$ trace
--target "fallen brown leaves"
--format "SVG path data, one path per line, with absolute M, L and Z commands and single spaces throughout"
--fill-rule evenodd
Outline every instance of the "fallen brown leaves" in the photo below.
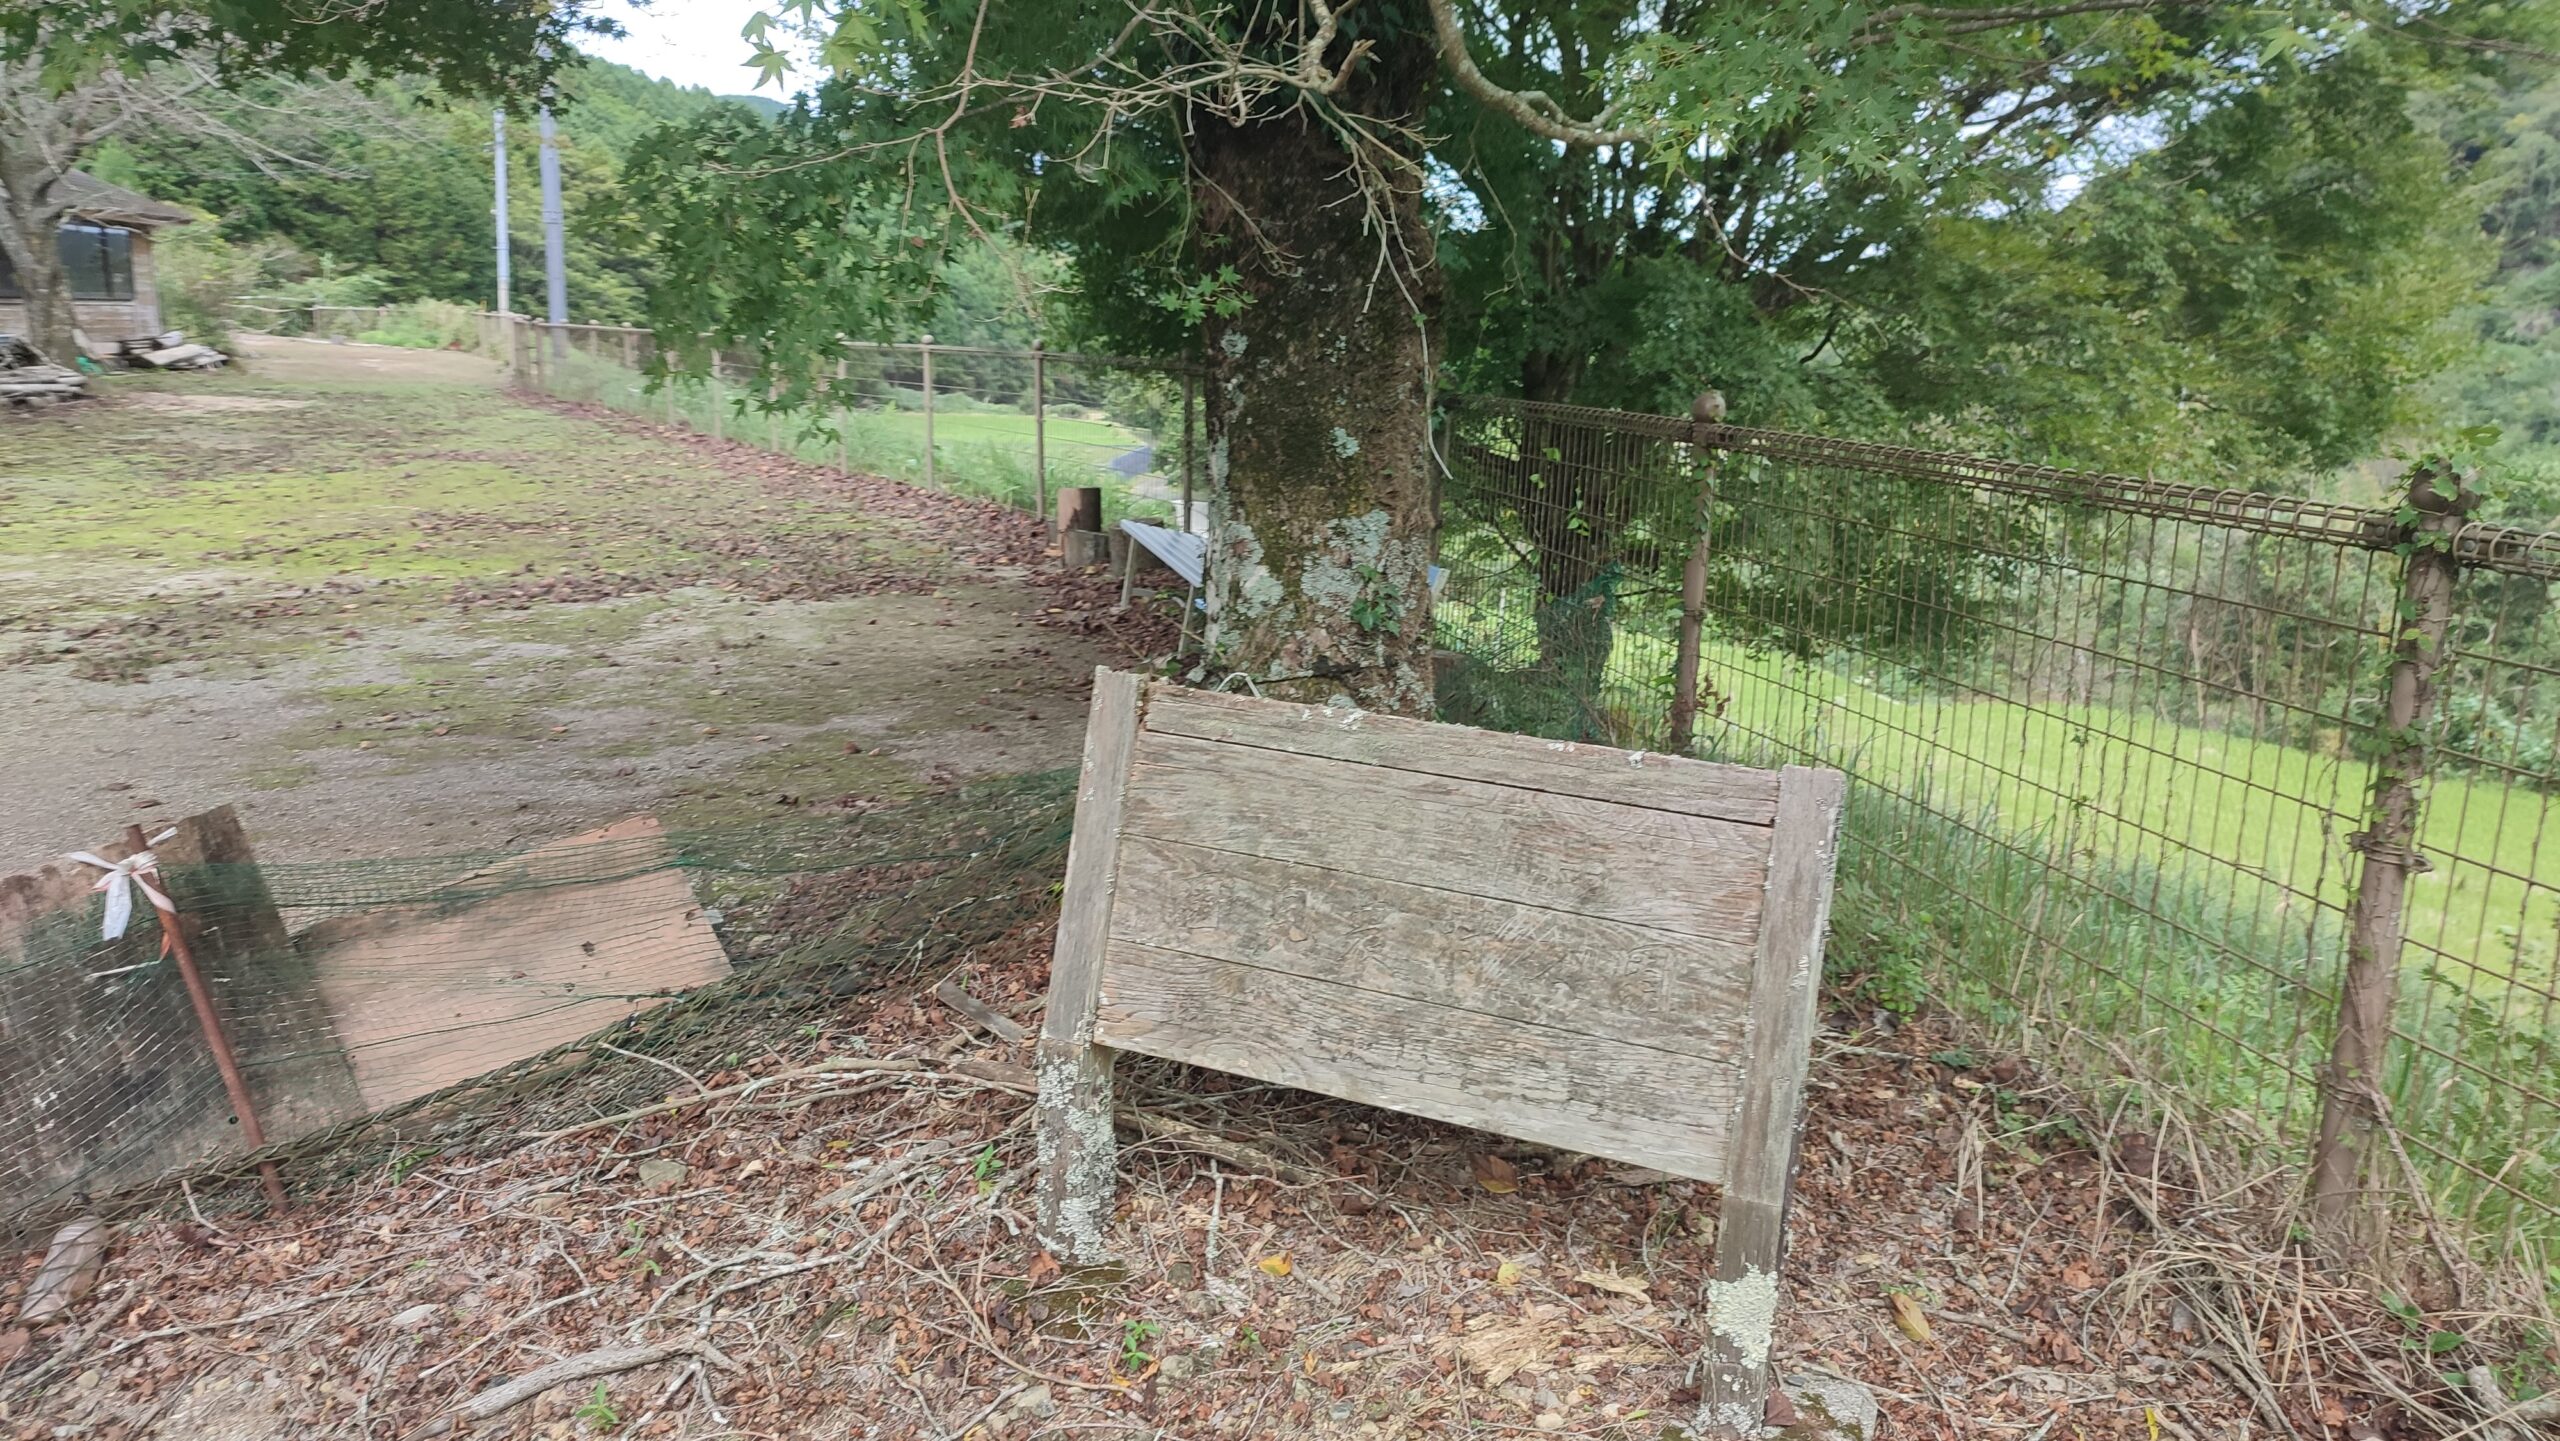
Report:
M 1161 604 L 1136 604 L 1118 613 L 1119 581 L 1105 574 L 1067 571 L 1051 553 L 1044 519 L 1024 511 L 863 473 L 847 473 L 780 455 L 740 440 L 718 440 L 600 406 L 524 397 L 531 404 L 688 449 L 715 461 L 746 490 L 778 498 L 817 500 L 895 523 L 912 542 L 944 551 L 949 566 L 922 566 L 850 531 L 790 534 L 755 525 L 723 538 L 713 547 L 734 564 L 672 572 L 651 578 L 565 575 L 456 600 L 473 605 L 602 598 L 581 591 L 615 583 L 653 590 L 712 581 L 767 599 L 817 599 L 881 591 L 930 589 L 957 568 L 1025 577 L 1041 587 L 1043 602 L 1026 617 L 1043 628 L 1100 639 L 1127 662 L 1171 653 L 1178 619 Z
M 209 1418 L 255 1421 L 241 1436 L 407 1438 L 444 1422 L 481 1436 L 715 1436 L 1005 1438 L 1088 1433 L 1206 1437 L 1566 1434 L 1650 1439 L 1685 1415 L 1714 1229 L 1713 1189 L 1211 1074 L 1134 1062 L 1122 1070 L 1129 1098 L 1195 1136 L 1249 1148 L 1317 1179 L 1282 1185 L 1172 1140 L 1135 1139 L 1123 1153 L 1119 1267 L 1063 1268 L 1031 1239 L 1029 1102 L 1008 1083 L 1029 1056 L 932 998 L 940 970 L 811 1035 L 740 1037 L 742 1054 L 631 1116 L 530 1142 L 476 1141 L 412 1166 L 393 1156 L 366 1180 L 275 1219 L 140 1222 L 123 1232 L 96 1297 L 0 1366 L 0 1435 L 216 1435 Z M 1980 1096 L 1929 1056 L 1948 1039 L 1918 1027 L 1819 1057 L 1796 1206 L 1780 1367 L 1839 1370 L 1878 1389 L 1894 1436 L 2227 1439 L 2268 1434 L 2267 1408 L 2233 1372 L 2286 1364 L 2269 1315 L 2257 1334 L 2219 1335 L 2169 1279 L 2163 1239 L 2111 1202 L 2100 1158 L 2063 1127 L 2029 1123 L 1986 1134 Z M 1035 1023 L 1049 921 L 1038 920 L 971 955 L 958 980 L 990 1012 Z M 2395 1425 L 2356 1384 L 2313 1370 L 2283 1374 L 2272 1404 L 2302 1435 Z M 33 1263 L 0 1284 L 0 1303 L 15 1304 Z M 1903 1304 L 1929 1319 L 1911 1335 L 1894 1324 Z

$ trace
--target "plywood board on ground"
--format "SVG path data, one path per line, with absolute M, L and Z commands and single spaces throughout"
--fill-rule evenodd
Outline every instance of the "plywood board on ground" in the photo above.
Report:
M 583 1036 L 728 974 L 728 959 L 684 873 L 671 864 L 653 868 L 634 863 L 635 846 L 664 836 L 656 819 L 643 816 L 541 847 L 522 858 L 528 874 L 576 875 L 580 849 L 611 845 L 614 864 L 603 879 L 570 880 L 444 904 L 431 899 L 321 923 L 301 935 L 369 1110 L 422 1095 Z

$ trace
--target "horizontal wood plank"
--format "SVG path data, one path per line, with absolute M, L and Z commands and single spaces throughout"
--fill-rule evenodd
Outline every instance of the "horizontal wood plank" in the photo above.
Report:
M 1573 913 L 1131 835 L 1119 855 L 1126 877 L 1112 916 L 1112 939 L 1237 962 L 1410 1000 L 1717 1060 L 1741 1055 L 1755 947 L 1751 936 L 1707 939 Z
M 1116 940 L 1108 947 L 1096 1038 L 1104 1044 L 1704 1180 L 1721 1178 L 1738 1090 L 1738 1067 L 1379 995 L 1358 988 Z
M 1146 731 L 1140 734 L 1123 816 L 1123 833 L 1574 912 L 1706 938 L 1747 943 L 1756 938 L 1771 833 L 1767 828 L 1617 803 Z
M 1151 689 L 1146 717 L 1148 730 L 1240 745 L 1329 757 L 1376 766 L 1628 804 L 1753 825 L 1771 825 L 1776 809 L 1778 777 L 1767 770 L 1583 743 L 1554 741 L 1325 706 L 1281 704 L 1159 683 Z

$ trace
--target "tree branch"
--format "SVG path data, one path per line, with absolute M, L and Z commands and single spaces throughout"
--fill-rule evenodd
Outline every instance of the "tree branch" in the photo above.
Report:
M 1507 90 L 1486 77 L 1470 55 L 1452 0 L 1429 0 L 1439 53 L 1460 88 L 1533 133 L 1568 145 L 1594 147 L 1633 144 L 1648 138 L 1647 130 L 1634 126 L 1605 127 L 1607 112 L 1590 122 L 1574 120 L 1544 92 Z
M 1319 25 L 1302 48 L 1297 83 L 1301 89 L 1327 96 L 1337 95 L 1347 83 L 1357 63 L 1374 49 L 1374 42 L 1364 39 L 1356 42 L 1340 66 L 1328 71 L 1324 63 L 1324 54 L 1338 35 L 1340 16 L 1357 4 L 1359 0 L 1347 0 L 1338 10 L 1319 0 L 1309 0 Z
M 1858 31 L 1862 39 L 1872 42 L 1886 30 L 1907 20 L 1948 21 L 1947 34 L 1956 35 L 2084 14 L 2203 8 L 2219 0 L 2069 0 L 2065 3 L 1984 8 L 1934 5 L 1904 5 L 1880 12 Z

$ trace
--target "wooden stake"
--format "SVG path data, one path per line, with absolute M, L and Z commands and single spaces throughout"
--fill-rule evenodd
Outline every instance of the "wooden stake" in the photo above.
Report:
M 2407 879 L 2427 866 L 2419 852 L 2419 790 L 2425 780 L 2428 736 L 2460 572 L 2451 545 L 2478 500 L 2455 475 L 2421 470 L 2411 480 L 2409 501 L 2418 518 L 2410 528 L 2380 734 L 2390 747 L 2375 761 L 2367 827 L 2349 843 L 2361 852 L 2361 870 L 2349 909 L 2347 964 L 2329 1066 L 2322 1076 L 2323 1114 L 2312 1157 L 2315 1222 L 2331 1250 L 2345 1255 L 2381 1230 L 2376 1194 L 2366 1190 L 2365 1153 L 2380 1118 L 2377 1103 L 2402 969 Z
M 1102 967 L 1116 882 L 1121 807 L 1141 718 L 1142 694 L 1137 676 L 1097 668 L 1077 803 L 1077 829 L 1069 851 L 1048 1002 L 1037 1047 L 1039 1180 L 1038 1233 L 1045 1247 L 1062 1260 L 1083 1265 L 1107 1260 L 1116 1164 L 1111 1050 L 1094 1042 Z
M 1721 393 L 1712 391 L 1701 394 L 1693 405 L 1692 451 L 1699 453 L 1701 477 L 1696 502 L 1697 533 L 1683 571 L 1682 600 L 1677 639 L 1674 690 L 1665 749 L 1675 755 L 1687 755 L 1694 738 L 1702 668 L 1702 641 L 1711 546 L 1711 512 L 1716 463 L 1704 442 L 1705 429 L 1721 422 L 1727 410 Z
M 186 929 L 173 910 L 161 912 L 159 917 L 202 1030 L 250 1150 L 263 1150 L 265 1139 L 255 1106 L 223 1029 L 211 995 L 196 963 Z M 271 1205 L 280 1211 L 288 1204 L 277 1168 L 271 1159 L 258 1163 L 263 1186 Z M 128 825 L 125 838 L 133 854 L 150 848 L 142 826 Z M 174 893 L 164 878 L 161 889 L 174 900 Z

